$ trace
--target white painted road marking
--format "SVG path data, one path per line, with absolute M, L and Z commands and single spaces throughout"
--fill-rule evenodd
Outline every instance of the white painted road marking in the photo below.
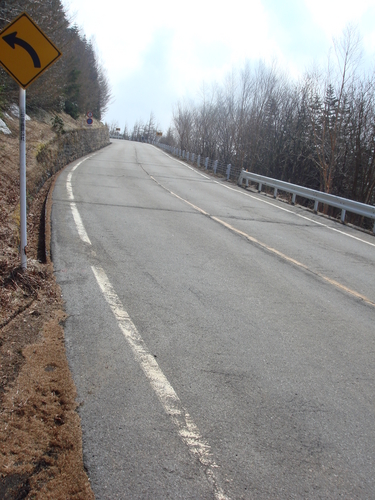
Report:
M 187 411 L 183 407 L 175 391 L 167 379 L 154 358 L 148 350 L 143 340 L 110 283 L 103 269 L 92 265 L 92 269 L 100 288 L 116 319 L 120 328 L 133 351 L 134 357 L 138 362 L 162 404 L 165 411 L 170 417 L 176 428 L 181 439 L 187 446 L 191 454 L 199 460 L 213 489 L 215 500 L 230 500 L 219 485 L 216 471 L 218 467 L 213 458 L 210 445 L 201 435 L 198 428 Z M 74 219 L 79 235 L 84 243 L 92 244 L 86 232 L 81 218 L 75 203 L 71 181 L 73 173 L 82 162 L 90 158 L 89 157 L 75 165 L 67 177 L 66 186 Z
M 337 288 L 374 307 L 375 303 L 367 297 L 343 285 L 335 280 L 329 278 L 319 272 L 315 271 L 306 265 L 288 256 L 258 240 L 257 239 L 216 217 L 211 215 L 199 207 L 193 204 L 187 200 L 181 197 L 164 186 L 152 176 L 149 177 L 161 187 L 175 197 L 192 207 L 193 209 L 217 222 L 239 235 L 244 236 L 247 240 L 256 244 L 272 253 L 277 255 L 286 261 L 315 275 Z M 86 232 L 81 217 L 73 200 L 70 205 L 80 238 L 86 243 L 91 245 L 91 242 Z M 66 184 L 68 193 L 70 199 L 74 200 L 73 192 L 71 184 L 71 178 L 74 171 L 82 162 L 90 158 L 90 156 L 77 164 L 68 175 Z M 319 224 L 365 243 L 375 246 L 375 245 L 348 234 L 329 227 L 319 222 L 307 219 Z M 285 211 L 298 215 L 294 212 L 282 207 L 279 207 L 265 200 L 260 200 L 247 193 L 242 193 L 246 195 Z M 229 189 L 240 192 L 228 186 L 223 186 Z M 300 216 L 306 219 L 307 217 Z M 217 181 L 213 181 L 219 184 Z
M 212 215 L 178 195 L 163 185 L 152 176 L 150 177 L 155 183 L 175 197 L 193 208 L 193 209 L 215 221 L 235 233 L 246 238 L 246 239 L 271 253 L 276 255 L 286 261 L 304 270 L 313 274 L 342 291 L 349 294 L 375 308 L 375 303 L 367 297 L 326 276 L 321 273 L 316 271 L 304 264 L 290 257 L 285 254 L 242 231 L 227 223 L 221 219 Z
M 177 158 L 170 156 L 169 154 L 157 147 L 152 145 L 152 147 L 153 147 L 160 152 L 161 152 L 169 158 L 179 163 L 184 166 L 193 171 L 197 174 L 203 177 L 208 180 L 212 178 L 211 177 L 202 173 L 186 163 L 177 159 Z
M 122 332 L 132 349 L 134 357 L 138 362 L 162 404 L 165 411 L 170 417 L 182 440 L 187 446 L 192 455 L 197 458 L 203 467 L 207 478 L 212 486 L 215 498 L 219 500 L 229 500 L 220 485 L 217 473 L 218 466 L 214 460 L 209 443 L 202 437 L 197 426 L 183 406 L 175 391 L 163 373 L 155 359 L 151 354 L 128 314 L 125 310 L 102 268 L 95 266 L 91 267 L 101 290 L 115 317 Z M 150 176 L 158 185 L 175 197 L 191 206 L 192 208 L 252 242 L 277 255 L 287 261 L 307 271 L 312 272 L 336 287 L 374 306 L 375 304 L 367 298 L 320 274 L 313 271 L 303 264 L 281 253 L 219 219 L 213 216 L 174 193 Z M 86 158 L 73 167 L 67 178 L 66 186 L 74 219 L 82 241 L 91 245 L 75 203 L 71 181 L 73 172 Z
M 260 202 L 267 204 L 275 208 L 297 216 L 315 224 L 326 228 L 330 230 L 351 238 L 374 247 L 375 247 L 375 244 L 362 239 L 356 236 L 350 234 L 346 232 L 332 227 L 319 221 L 317 221 L 306 216 L 284 207 L 281 207 L 269 201 L 259 198 L 259 196 L 255 196 L 243 191 L 242 189 L 236 189 L 232 187 L 226 185 L 221 182 L 213 181 L 217 184 L 227 189 L 231 190 Z
M 91 245 L 91 242 L 84 227 L 81 217 L 74 201 L 73 189 L 71 183 L 72 175 L 79 165 L 94 155 L 91 155 L 78 163 L 72 168 L 71 172 L 67 175 L 66 187 L 68 194 L 68 196 L 71 201 L 70 205 L 74 220 L 80 237 L 83 242 Z
M 95 266 L 91 267 L 102 292 L 114 315 L 123 334 L 131 347 L 133 354 L 149 381 L 151 386 L 157 395 L 165 411 L 170 417 L 177 430 L 179 435 L 193 456 L 197 458 L 204 468 L 205 473 L 213 489 L 215 498 L 219 500 L 230 500 L 219 485 L 216 470 L 219 466 L 215 463 L 209 443 L 201 435 L 198 428 L 182 405 L 181 401 L 150 352 L 125 309 L 102 268 Z
M 255 200 L 269 205 L 275 208 L 297 216 L 315 224 L 324 227 L 329 230 L 337 232 L 343 235 L 361 242 L 369 245 L 375 247 L 375 244 L 341 230 L 337 229 L 298 213 L 292 210 L 282 207 L 271 202 L 260 198 L 259 196 L 255 196 L 250 194 L 242 189 L 230 187 L 222 182 L 217 181 L 213 179 L 213 182 L 224 188 L 234 191 L 239 194 L 249 197 Z M 188 168 L 193 171 L 197 174 L 207 179 L 212 179 L 212 177 L 203 174 L 195 168 L 171 156 L 164 151 L 154 146 L 153 147 L 158 150 L 169 158 L 176 161 L 182 165 Z

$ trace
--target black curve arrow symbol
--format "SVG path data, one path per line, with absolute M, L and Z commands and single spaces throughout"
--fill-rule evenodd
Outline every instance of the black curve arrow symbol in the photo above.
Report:
M 3 37 L 3 39 L 11 48 L 15 49 L 15 45 L 18 45 L 27 51 L 31 57 L 33 61 L 35 69 L 36 68 L 40 68 L 41 66 L 40 60 L 37 53 L 31 45 L 22 39 L 17 37 L 17 32 L 14 32 Z

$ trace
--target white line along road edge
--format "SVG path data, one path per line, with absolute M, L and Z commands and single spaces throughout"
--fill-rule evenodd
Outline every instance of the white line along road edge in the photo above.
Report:
M 91 242 L 84 228 L 82 220 L 75 203 L 74 198 L 73 191 L 71 183 L 72 175 L 79 165 L 94 155 L 91 155 L 78 163 L 74 166 L 70 172 L 67 177 L 66 183 L 66 187 L 68 194 L 69 198 L 71 201 L 70 205 L 73 216 L 79 235 L 83 242 L 87 243 L 87 244 L 91 245 Z
M 177 394 L 163 373 L 155 359 L 151 354 L 128 314 L 123 307 L 121 302 L 108 279 L 103 269 L 97 266 L 92 266 L 92 270 L 102 292 L 114 315 L 122 332 L 131 348 L 135 358 L 138 362 L 158 397 L 165 411 L 170 417 L 182 440 L 187 446 L 191 454 L 199 460 L 212 487 L 216 500 L 230 500 L 219 485 L 216 470 L 219 466 L 215 463 L 210 446 L 206 440 L 202 438 L 198 428 L 188 413 L 183 407 Z M 90 241 L 75 203 L 71 181 L 73 173 L 80 164 L 91 157 L 86 158 L 73 167 L 67 177 L 66 186 L 73 216 L 79 235 L 83 242 L 92 245 Z
M 234 188 L 227 185 L 222 182 L 216 181 L 210 176 L 205 175 L 200 172 L 197 168 L 191 166 L 181 161 L 176 158 L 171 156 L 160 148 L 153 146 L 153 147 L 169 158 L 179 163 L 184 166 L 193 171 L 197 174 L 207 179 L 211 179 L 213 182 L 222 187 L 236 192 L 241 195 L 249 197 L 259 202 L 267 204 L 275 208 L 276 209 L 284 211 L 306 220 L 317 225 L 324 227 L 329 230 L 339 233 L 345 236 L 356 240 L 371 246 L 375 246 L 375 244 L 341 230 L 332 227 L 319 221 L 313 219 L 304 215 L 297 213 L 297 212 L 278 205 L 269 201 L 265 200 L 258 196 L 252 195 L 240 188 Z
M 209 443 L 202 438 L 198 428 L 188 413 L 183 407 L 178 396 L 148 349 L 129 316 L 122 306 L 121 302 L 109 281 L 103 269 L 92 265 L 93 272 L 105 298 L 109 305 L 116 319 L 121 330 L 132 350 L 135 358 L 138 362 L 163 406 L 165 411 L 170 417 L 182 440 L 187 446 L 192 455 L 197 458 L 204 467 L 205 473 L 214 490 L 216 500 L 230 500 L 219 485 L 215 470 L 219 466 L 215 463 Z

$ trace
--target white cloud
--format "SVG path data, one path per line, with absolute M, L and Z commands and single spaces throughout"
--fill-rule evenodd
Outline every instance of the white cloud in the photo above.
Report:
M 187 95 L 195 96 L 202 82 L 222 81 L 226 73 L 246 61 L 262 59 L 268 62 L 276 60 L 279 66 L 293 76 L 298 76 L 315 61 L 324 62 L 333 37 L 339 36 L 349 21 L 357 22 L 363 34 L 365 51 L 373 54 L 375 47 L 375 33 L 374 29 L 375 9 L 374 0 L 358 0 L 351 2 L 332 0 L 233 0 L 220 4 L 211 0 L 192 0 L 186 4 L 177 3 L 173 0 L 145 0 L 133 3 L 113 0 L 104 7 L 101 0 L 65 0 L 70 12 L 77 12 L 76 22 L 83 30 L 88 38 L 94 35 L 99 54 L 114 90 L 126 88 L 127 96 L 116 96 L 117 102 L 109 108 L 108 120 L 114 120 L 118 114 L 122 117 L 131 109 L 134 114 L 138 108 L 140 113 L 127 120 L 129 125 L 139 118 L 146 119 L 150 112 L 160 110 L 162 105 L 170 107 L 165 114 L 169 114 L 173 103 Z
M 328 38 L 332 38 L 332 36 L 339 36 L 347 24 L 351 22 L 356 23 L 360 23 L 361 19 L 372 11 L 372 19 L 374 23 L 374 0 L 357 0 L 353 1 L 331 0 L 305 0 L 305 3 L 310 12 L 312 17 L 312 21 L 322 28 Z
M 173 33 L 170 50 L 170 62 L 176 72 L 188 80 L 193 79 L 193 71 L 203 72 L 203 77 L 209 77 L 219 69 L 246 58 L 264 58 L 272 51 L 277 51 L 276 44 L 269 40 L 267 25 L 267 15 L 260 0 L 251 0 L 244 4 L 242 0 L 234 0 L 230 4 L 219 6 L 216 2 L 193 0 L 187 5 L 185 11 L 180 7 L 176 10 L 176 3 L 169 0 L 158 2 L 147 0 L 142 2 L 126 3 L 118 1 L 112 1 L 107 11 L 99 7 L 100 3 L 93 0 L 77 0 L 70 8 L 72 12 L 79 5 L 76 18 L 77 25 L 82 26 L 88 38 L 95 34 L 97 46 L 108 70 L 115 82 L 128 76 L 140 67 L 143 55 L 160 29 L 165 29 Z M 214 57 L 209 65 L 203 48 Z M 219 54 L 214 54 L 216 46 Z

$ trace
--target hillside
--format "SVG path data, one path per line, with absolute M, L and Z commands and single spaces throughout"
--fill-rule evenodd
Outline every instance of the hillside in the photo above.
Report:
M 11 133 L 0 132 L 0 302 L 1 306 L 0 321 L 0 498 L 87 499 L 94 498 L 83 464 L 81 428 L 77 408 L 75 387 L 69 369 L 65 353 L 63 325 L 65 314 L 60 291 L 53 274 L 53 266 L 49 259 L 49 218 L 51 198 L 47 198 L 57 174 L 52 173 L 64 160 L 59 152 L 69 132 L 79 133 L 84 120 L 74 120 L 66 114 L 52 115 L 40 111 L 27 122 L 27 135 L 28 267 L 26 271 L 21 271 L 18 253 L 19 237 L 19 164 L 18 119 L 10 113 L 1 116 Z M 12 111 L 17 114 L 16 105 Z

